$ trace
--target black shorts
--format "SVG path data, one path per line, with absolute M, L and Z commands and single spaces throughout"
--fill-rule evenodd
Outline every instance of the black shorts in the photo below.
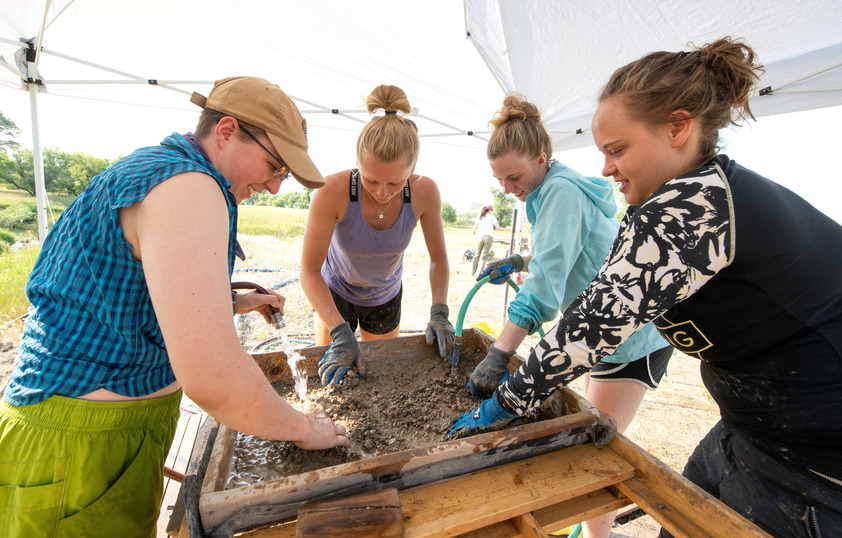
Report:
M 667 368 L 668 363 L 673 353 L 673 346 L 667 346 L 632 362 L 620 363 L 599 362 L 593 368 L 590 373 L 592 381 L 631 381 L 639 383 L 650 389 L 657 388 Z
M 359 306 L 348 302 L 331 290 L 335 305 L 343 319 L 349 323 L 352 331 L 356 331 L 358 323 L 361 329 L 371 334 L 380 335 L 389 333 L 399 326 L 401 315 L 402 285 L 397 295 L 392 299 L 381 305 L 370 307 Z

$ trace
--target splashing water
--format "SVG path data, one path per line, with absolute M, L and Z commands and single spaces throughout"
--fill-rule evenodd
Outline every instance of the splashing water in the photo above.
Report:
M 296 393 L 302 402 L 307 402 L 307 378 L 306 371 L 304 367 L 302 355 L 293 349 L 288 336 L 286 330 L 280 328 L 279 332 L 281 336 L 283 345 L 284 351 L 287 356 L 288 365 L 293 376 Z

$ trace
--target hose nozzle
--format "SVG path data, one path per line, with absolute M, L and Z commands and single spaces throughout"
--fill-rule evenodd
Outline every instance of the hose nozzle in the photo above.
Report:
M 231 282 L 231 289 L 251 289 L 263 294 L 269 294 L 269 292 L 263 287 L 257 284 L 250 282 Z M 272 306 L 267 305 L 270 311 L 273 326 L 277 329 L 285 328 L 285 322 L 280 310 Z
M 279 311 L 273 311 L 271 315 L 273 326 L 277 329 L 281 329 L 285 327 L 285 322 L 282 315 Z

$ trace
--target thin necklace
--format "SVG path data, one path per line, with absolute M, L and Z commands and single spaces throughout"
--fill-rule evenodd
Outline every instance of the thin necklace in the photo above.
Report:
M 374 198 L 367 189 L 363 189 L 368 194 L 372 201 L 374 205 L 376 210 L 379 214 L 379 219 L 384 219 L 383 214 L 389 207 L 394 200 L 396 198 L 401 194 L 398 193 L 388 202 L 386 206 L 382 211 L 378 208 L 377 203 Z

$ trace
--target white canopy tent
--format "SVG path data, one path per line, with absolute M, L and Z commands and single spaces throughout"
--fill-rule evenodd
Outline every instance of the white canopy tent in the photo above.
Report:
M 389 83 L 402 87 L 409 96 L 422 139 L 482 148 L 486 142 L 478 137 L 504 94 L 465 35 L 463 6 L 444 0 L 420 3 L 380 0 L 357 3 L 339 0 L 317 2 L 277 1 L 234 4 L 223 0 L 131 0 L 119 3 L 106 0 L 9 0 L 0 17 L 0 84 L 30 91 L 34 137 L 33 150 L 37 151 L 38 101 L 52 95 L 147 105 L 159 109 L 200 111 L 187 100 L 192 90 L 207 94 L 214 80 L 240 74 L 260 76 L 279 84 L 296 102 L 308 121 L 311 138 L 320 125 L 348 133 L 349 166 L 353 161 L 354 139 L 369 116 L 362 106 L 363 98 L 378 84 Z M 41 234 L 47 232 L 43 198 L 38 197 Z M 186 123 L 177 130 L 186 131 L 195 123 Z M 78 118 L 95 123 L 104 118 Z
M 36 169 L 40 159 L 39 125 L 51 122 L 38 111 L 44 99 L 79 98 L 104 102 L 102 116 L 77 118 L 79 131 L 114 124 L 113 102 L 149 107 L 148 123 L 158 122 L 159 112 L 178 117 L 199 112 L 186 98 L 193 91 L 207 94 L 214 79 L 243 74 L 261 76 L 279 84 L 298 104 L 310 124 L 311 146 L 321 130 L 344 133 L 349 141 L 329 151 L 347 153 L 353 160 L 353 141 L 367 116 L 360 102 L 379 83 L 399 84 L 409 94 L 424 145 L 447 145 L 481 154 L 489 119 L 507 91 L 518 91 L 540 106 L 559 150 L 592 145 L 589 129 L 597 91 L 615 68 L 653 50 L 682 50 L 690 42 L 701 44 L 725 35 L 743 38 L 756 49 L 767 69 L 760 87 L 772 89 L 754 100 L 753 111 L 759 116 L 842 104 L 842 3 L 837 1 L 703 0 L 692 2 L 545 0 L 428 0 L 420 3 L 407 0 L 257 0 L 236 4 L 222 0 L 5 0 L 0 16 L 0 85 L 29 92 Z M 113 136 L 129 138 L 140 126 L 125 123 L 118 128 L 101 127 Z M 38 189 L 39 229 L 47 232 L 43 188 Z M 192 125 L 182 123 L 175 130 L 185 131 Z
M 638 0 L 584 2 L 525 0 L 514 2 L 502 1 L 466 0 L 466 24 L 468 32 L 506 92 L 518 91 L 540 106 L 546 126 L 552 132 L 556 151 L 594 144 L 589 132 L 598 93 L 615 69 L 649 52 L 663 50 L 687 50 L 688 43 L 702 45 L 724 36 L 743 39 L 752 46 L 766 67 L 751 106 L 756 117 L 842 105 L 842 2 L 830 0 L 807 1 L 697 0 L 693 2 Z

